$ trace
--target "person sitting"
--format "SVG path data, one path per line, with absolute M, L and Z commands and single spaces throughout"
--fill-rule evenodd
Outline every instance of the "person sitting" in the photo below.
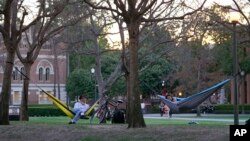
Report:
M 74 108 L 72 110 L 75 114 L 75 115 L 71 121 L 70 120 L 69 124 L 75 124 L 80 117 L 83 116 L 84 116 L 84 112 L 89 108 L 89 105 L 85 102 L 87 102 L 87 97 L 86 97 L 82 95 L 79 97 L 79 100 L 81 101 L 79 101 L 74 104 Z

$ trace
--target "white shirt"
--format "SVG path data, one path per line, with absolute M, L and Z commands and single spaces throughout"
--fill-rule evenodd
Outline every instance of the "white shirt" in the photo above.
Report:
M 89 108 L 89 105 L 85 103 L 83 104 L 80 102 L 76 102 L 74 105 L 74 109 L 78 110 L 85 111 Z
M 145 107 L 145 103 L 141 103 L 141 108 L 144 109 Z

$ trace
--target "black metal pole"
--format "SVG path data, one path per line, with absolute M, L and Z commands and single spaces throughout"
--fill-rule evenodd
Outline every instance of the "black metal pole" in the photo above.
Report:
M 94 101 L 96 101 L 96 82 L 94 74 L 94 72 L 90 72 L 92 73 L 91 76 L 91 80 L 93 81 L 94 80 L 93 84 L 94 82 Z
M 239 125 L 239 112 L 238 108 L 239 110 L 238 101 L 238 86 L 237 88 L 238 82 L 237 83 L 238 79 L 238 62 L 237 55 L 236 40 L 236 26 L 237 22 L 233 22 L 233 69 L 234 85 L 234 125 Z
M 96 78 L 95 80 L 95 102 L 97 100 L 97 96 L 96 95 L 97 91 L 97 87 Z

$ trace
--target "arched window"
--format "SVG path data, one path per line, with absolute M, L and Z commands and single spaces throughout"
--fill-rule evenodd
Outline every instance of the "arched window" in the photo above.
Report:
M 17 80 L 18 78 L 18 74 L 17 70 L 13 70 L 12 74 L 13 80 Z
M 39 68 L 39 80 L 42 80 L 43 78 L 43 68 Z
M 50 72 L 50 68 L 46 68 L 45 80 L 49 80 Z
M 25 74 L 24 66 L 23 68 L 22 66 L 20 70 L 22 74 L 20 74 L 20 80 L 23 80 L 24 78 L 23 74 Z

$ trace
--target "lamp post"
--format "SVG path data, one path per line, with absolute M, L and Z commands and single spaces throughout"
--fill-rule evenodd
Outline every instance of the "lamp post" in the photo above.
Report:
M 94 99 L 96 102 L 96 79 L 94 78 L 95 82 L 94 80 Z M 95 69 L 93 68 L 91 68 L 91 72 L 93 76 L 95 76 Z
M 161 89 L 162 87 L 161 92 L 162 96 L 166 96 L 167 95 L 167 91 L 165 85 L 165 81 L 163 79 L 161 86 L 162 86 Z
M 233 25 L 233 44 L 232 48 L 233 58 L 233 70 L 234 86 L 234 125 L 239 125 L 239 113 L 238 96 L 238 63 L 237 52 L 236 43 L 237 45 L 236 38 L 236 26 L 238 22 L 239 18 L 238 12 L 234 12 L 236 11 L 230 13 L 230 20 Z

